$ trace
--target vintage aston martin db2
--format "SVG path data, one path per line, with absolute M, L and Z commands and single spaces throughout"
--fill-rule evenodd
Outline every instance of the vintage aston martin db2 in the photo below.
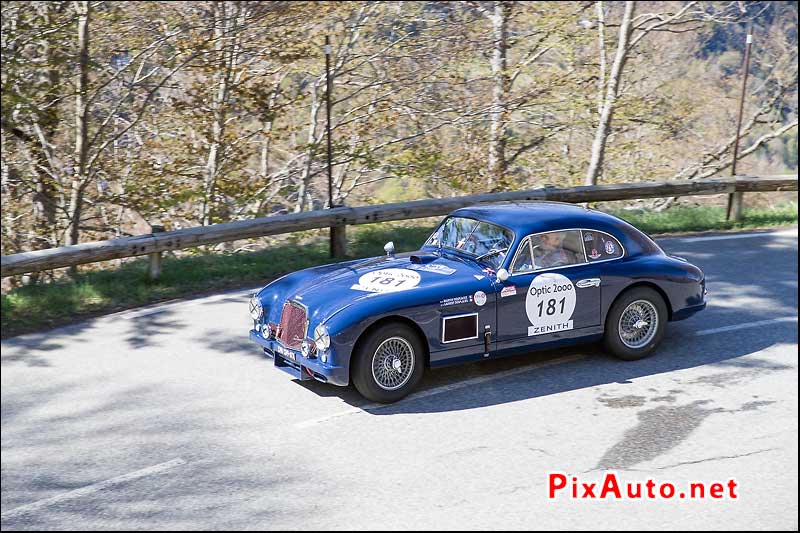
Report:
M 315 267 L 288 274 L 268 284 L 251 298 L 249 305 L 253 326 L 249 335 L 274 361 L 275 366 L 302 380 L 316 380 L 344 387 L 351 382 L 364 397 L 377 402 L 393 402 L 405 397 L 420 383 L 424 369 L 602 339 L 608 352 L 631 361 L 649 355 L 663 339 L 667 322 L 684 319 L 705 308 L 705 278 L 702 271 L 682 258 L 667 255 L 651 238 L 618 217 L 579 206 L 548 202 L 528 202 L 484 205 L 459 209 L 448 215 L 418 251 L 395 254 L 392 243 L 386 245 L 386 256 Z

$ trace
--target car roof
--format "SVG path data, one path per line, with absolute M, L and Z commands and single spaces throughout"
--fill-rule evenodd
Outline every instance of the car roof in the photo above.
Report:
M 521 202 L 507 202 L 491 204 L 484 204 L 462 208 L 452 212 L 450 216 L 458 216 L 477 219 L 503 226 L 515 232 L 519 237 L 533 233 L 562 229 L 577 228 L 598 229 L 607 231 L 613 229 L 624 231 L 625 222 L 612 215 L 578 205 L 558 202 L 538 201 L 525 201 Z

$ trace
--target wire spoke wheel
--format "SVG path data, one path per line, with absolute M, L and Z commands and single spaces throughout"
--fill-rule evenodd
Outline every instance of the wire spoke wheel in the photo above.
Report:
M 659 324 L 659 318 L 658 313 L 654 305 L 647 300 L 636 300 L 628 305 L 622 313 L 619 320 L 618 328 L 621 341 L 628 347 L 634 349 L 639 349 L 647 345 L 655 337 Z
M 413 375 L 415 360 L 413 348 L 407 340 L 401 337 L 390 337 L 382 342 L 375 351 L 372 360 L 372 375 L 377 385 L 383 389 L 389 391 L 396 390 L 404 386 Z
M 606 319 L 604 339 L 604 345 L 607 351 L 622 360 L 633 361 L 646 357 L 655 351 L 664 336 L 669 316 L 668 307 L 669 303 L 654 288 L 643 286 L 626 289 L 611 305 Z

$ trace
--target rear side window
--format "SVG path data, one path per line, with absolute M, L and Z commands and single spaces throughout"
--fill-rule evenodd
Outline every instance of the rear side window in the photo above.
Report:
M 560 230 L 533 235 L 529 238 L 533 257 L 533 265 L 535 270 L 554 268 L 579 264 L 585 262 L 584 256 L 581 244 L 581 232 L 577 230 Z
M 604 232 L 588 230 L 583 230 L 583 244 L 588 262 L 592 262 L 620 258 L 623 254 L 623 250 L 618 240 Z

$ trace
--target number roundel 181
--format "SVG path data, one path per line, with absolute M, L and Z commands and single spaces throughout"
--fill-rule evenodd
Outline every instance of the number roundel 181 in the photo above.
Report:
M 572 317 L 576 304 L 576 292 L 572 281 L 559 273 L 546 273 L 533 278 L 526 297 L 526 311 L 529 321 L 533 325 L 529 330 L 529 335 L 534 335 L 562 330 L 572 329 Z
M 352 286 L 351 289 L 380 293 L 402 291 L 416 287 L 419 283 L 421 278 L 419 273 L 410 269 L 388 268 L 380 270 L 369 272 L 360 276 L 358 283 Z

